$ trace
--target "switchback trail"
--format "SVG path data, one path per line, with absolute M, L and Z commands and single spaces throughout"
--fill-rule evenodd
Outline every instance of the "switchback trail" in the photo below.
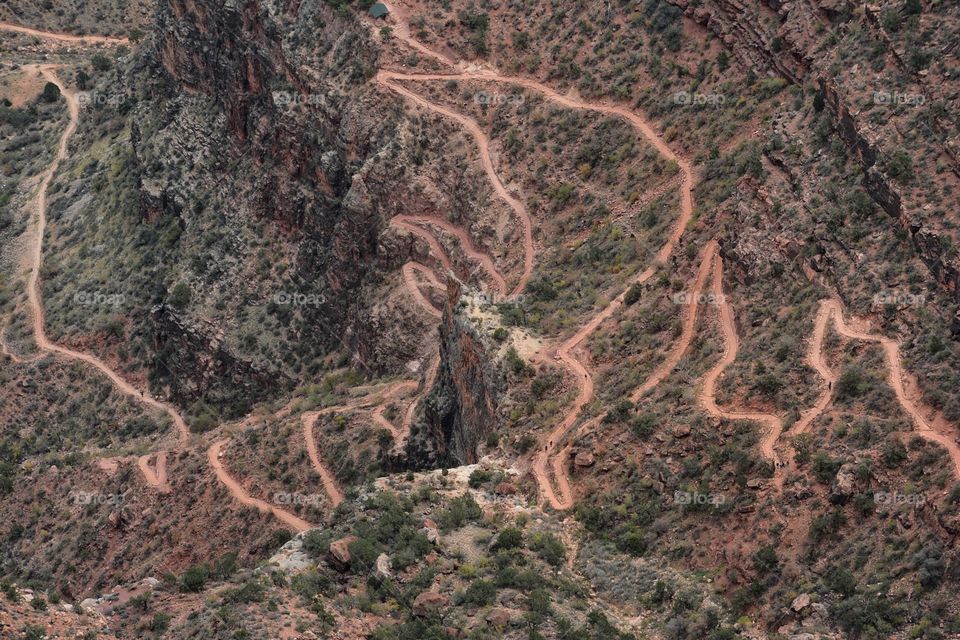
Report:
M 95 35 L 80 36 L 63 33 L 42 31 L 22 26 L 9 23 L 0 22 L 0 31 L 4 31 L 15 32 L 36 37 L 43 39 L 78 44 L 128 45 L 130 42 L 128 38 L 124 37 L 101 36 Z
M 523 290 L 532 273 L 534 250 L 532 222 L 525 206 L 507 190 L 496 171 L 489 150 L 489 141 L 477 122 L 467 116 L 431 102 L 400 84 L 395 84 L 393 80 L 419 80 L 440 78 L 447 79 L 456 77 L 451 75 L 425 76 L 402 74 L 380 70 L 375 77 L 376 82 L 426 108 L 459 122 L 474 138 L 480 151 L 482 164 L 495 191 L 514 211 L 521 223 L 523 230 L 524 262 L 523 273 L 510 295 L 515 297 Z
M 399 442 L 404 436 L 403 430 L 398 428 L 386 418 L 383 414 L 389 403 L 384 403 L 375 408 L 371 415 L 375 422 L 380 426 L 390 432 L 396 442 Z M 419 382 L 410 380 L 399 383 L 393 387 L 392 392 L 386 395 L 388 402 L 393 400 L 395 396 L 405 391 L 415 391 L 419 386 Z M 415 405 L 415 401 L 410 404 Z
M 710 240 L 701 252 L 701 259 L 697 273 L 686 296 L 686 306 L 681 335 L 668 356 L 648 377 L 645 382 L 632 392 L 629 400 L 635 404 L 639 402 L 642 397 L 662 382 L 679 364 L 693 340 L 702 296 L 713 262 L 719 258 L 719 246 L 715 240 Z
M 237 481 L 232 478 L 224 467 L 220 458 L 222 454 L 223 447 L 228 443 L 230 439 L 223 439 L 214 443 L 208 450 L 208 460 L 215 473 L 217 478 L 229 491 L 232 496 L 239 502 L 247 506 L 252 506 L 265 513 L 269 513 L 298 533 L 314 527 L 315 526 L 293 514 L 270 504 L 263 500 L 250 496 Z
M 594 387 L 590 373 L 573 353 L 583 340 L 622 305 L 629 286 L 644 282 L 652 276 L 658 266 L 666 262 L 692 218 L 694 174 L 690 163 L 677 155 L 646 120 L 628 109 L 614 104 L 585 101 L 575 97 L 561 94 L 548 86 L 526 77 L 503 75 L 493 71 L 442 73 L 402 73 L 382 70 L 375 76 L 378 83 L 426 108 L 459 122 L 474 138 L 479 148 L 484 168 L 495 190 L 515 211 L 524 228 L 524 273 L 511 295 L 517 295 L 523 290 L 532 273 L 534 250 L 531 218 L 525 206 L 506 189 L 494 167 L 489 147 L 489 139 L 473 119 L 430 101 L 399 83 L 408 82 L 463 80 L 494 81 L 517 85 L 541 93 L 554 102 L 572 109 L 594 111 L 625 119 L 666 159 L 676 164 L 682 176 L 680 214 L 669 238 L 656 255 L 654 264 L 633 278 L 626 289 L 557 349 L 557 357 L 574 376 L 580 389 L 572 407 L 560 424 L 551 432 L 544 447 L 534 458 L 533 470 L 543 496 L 555 509 L 566 509 L 574 504 L 563 462 L 570 447 L 552 464 L 560 496 L 555 493 L 548 476 L 547 467 L 557 445 L 578 420 L 584 406 L 594 397 Z M 459 68 L 453 60 L 422 45 L 411 36 L 403 10 L 397 14 L 397 36 L 410 46 L 445 65 Z
M 814 329 L 805 358 L 808 364 L 816 370 L 825 383 L 820 396 L 814 406 L 802 412 L 798 420 L 789 431 L 791 435 L 797 435 L 807 432 L 817 417 L 823 413 L 832 401 L 832 389 L 837 380 L 837 376 L 827 364 L 823 352 L 823 346 L 827 329 L 832 313 L 832 307 L 827 304 L 821 304 L 816 317 Z M 791 474 L 796 471 L 795 451 L 791 448 L 787 463 L 787 468 Z M 782 475 L 776 482 L 778 490 L 784 485 Z
M 737 357 L 739 342 L 732 305 L 726 298 L 723 292 L 723 266 L 722 257 L 718 254 L 714 257 L 712 294 L 714 303 L 718 306 L 722 331 L 724 335 L 724 354 L 720 361 L 705 375 L 702 389 L 699 395 L 699 403 L 713 417 L 730 420 L 745 420 L 759 422 L 766 426 L 767 430 L 760 443 L 761 453 L 774 463 L 774 482 L 779 487 L 782 483 L 783 467 L 773 447 L 783 428 L 783 420 L 776 415 L 759 412 L 723 410 L 716 404 L 716 384 L 727 367 L 735 361 Z
M 416 277 L 415 272 L 423 274 L 430 282 L 436 286 L 442 287 L 442 285 L 436 277 L 433 271 L 420 263 L 411 261 L 404 264 L 402 268 L 402 272 L 405 284 L 408 290 L 414 298 L 429 314 L 438 319 L 442 317 L 442 312 L 437 308 L 433 304 L 423 293 L 419 287 Z
M 60 355 L 68 359 L 82 361 L 96 368 L 109 378 L 117 390 L 150 408 L 163 412 L 170 416 L 178 432 L 180 448 L 185 446 L 190 434 L 183 417 L 169 404 L 154 398 L 133 386 L 97 357 L 61 346 L 51 341 L 45 331 L 45 314 L 39 284 L 39 275 L 43 260 L 43 242 L 46 228 L 47 194 L 51 182 L 61 163 L 68 155 L 68 144 L 77 127 L 79 115 L 79 105 L 76 95 L 63 84 L 53 71 L 53 66 L 43 66 L 40 71 L 44 78 L 58 87 L 68 106 L 69 114 L 69 123 L 61 135 L 55 157 L 43 175 L 36 198 L 37 223 L 35 231 L 36 237 L 29 254 L 30 270 L 27 286 L 28 302 L 31 310 L 35 340 L 40 350 Z M 165 488 L 165 456 L 158 457 L 157 474 L 144 473 L 144 477 L 151 486 Z M 157 478 L 164 478 L 164 483 L 158 483 Z M 144 464 L 140 464 L 140 469 L 144 472 Z
M 457 227 L 446 221 L 436 217 L 408 215 L 398 215 L 391 218 L 391 223 L 411 231 L 418 225 L 434 225 L 457 238 L 465 255 L 474 261 L 479 263 L 492 281 L 500 294 L 505 295 L 507 291 L 507 285 L 504 277 L 499 271 L 495 265 L 492 257 L 476 248 L 470 236 L 464 229 Z M 434 249 L 434 241 L 426 240 L 435 251 L 441 253 L 437 257 L 443 261 L 444 255 L 438 243 Z M 450 270 L 449 260 L 446 261 L 445 267 Z M 424 238 L 424 234 L 413 231 Z
M 304 435 L 309 457 L 314 468 L 320 476 L 325 490 L 334 509 L 344 500 L 344 496 L 331 472 L 326 467 L 321 460 L 314 437 L 314 427 L 318 418 L 322 415 L 344 409 L 344 407 L 333 407 L 323 410 L 304 413 L 301 417 Z
M 828 313 L 832 314 L 836 331 L 841 335 L 856 340 L 879 343 L 885 355 L 888 371 L 888 382 L 892 388 L 900 405 L 911 418 L 915 426 L 914 431 L 920 436 L 945 448 L 951 458 L 956 476 L 960 476 L 960 447 L 953 438 L 934 429 L 910 397 L 906 390 L 899 351 L 899 343 L 891 338 L 859 331 L 847 324 L 844 318 L 841 303 L 833 298 L 821 302 L 822 307 L 828 309 Z

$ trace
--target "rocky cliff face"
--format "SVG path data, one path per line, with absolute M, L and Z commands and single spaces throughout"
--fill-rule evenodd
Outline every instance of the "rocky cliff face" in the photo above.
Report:
M 279 22 L 259 0 L 246 0 L 233 5 L 201 0 L 167 0 L 159 5 L 154 56 L 165 71 L 183 91 L 205 94 L 221 106 L 238 153 L 247 153 L 256 163 L 260 197 L 256 204 L 260 215 L 273 218 L 288 228 L 308 231 L 329 230 L 339 201 L 350 188 L 348 149 L 366 144 L 344 136 L 340 99 L 332 88 L 303 77 L 315 72 L 337 74 L 317 60 L 318 70 L 291 64 Z M 351 53 L 372 67 L 376 49 L 362 38 L 362 28 L 346 18 L 337 18 L 331 14 L 321 17 L 339 23 L 341 30 L 358 34 Z
M 228 326 L 254 306 L 268 304 L 272 292 L 297 291 L 323 301 L 284 316 L 280 335 L 264 335 L 264 341 L 276 343 L 279 358 L 297 348 L 313 354 L 348 347 L 372 370 L 382 370 L 376 340 L 367 327 L 372 297 L 363 293 L 378 286 L 382 271 L 391 267 L 390 256 L 379 257 L 378 239 L 385 222 L 382 202 L 397 198 L 396 182 L 403 173 L 378 166 L 381 150 L 391 142 L 393 132 L 387 113 L 392 102 L 368 82 L 379 51 L 353 13 L 338 12 L 319 0 L 279 3 L 268 0 L 160 0 L 157 11 L 157 24 L 140 71 L 153 70 L 149 112 L 131 123 L 131 141 L 142 175 L 137 178 L 140 218 L 148 223 L 168 216 L 177 220 L 181 233 L 174 260 L 192 268 L 172 270 L 169 280 L 189 282 L 200 292 L 239 291 L 234 300 L 203 311 L 216 326 Z M 217 215 L 215 235 L 229 237 L 231 256 L 214 255 L 215 275 L 194 268 L 212 222 L 201 210 Z M 265 224 L 275 233 L 273 255 L 284 255 L 283 272 L 266 273 L 266 265 L 254 258 L 263 245 L 248 242 L 250 228 Z M 161 337 L 163 346 L 190 345 L 191 349 L 210 347 L 211 341 L 176 334 L 178 325 L 150 313 L 151 327 L 143 333 Z M 184 381 L 184 396 L 204 387 L 204 367 L 173 372 L 173 377 Z M 173 360 L 184 364 L 244 359 L 227 357 L 220 341 L 216 350 Z M 260 388 L 259 372 L 242 365 L 235 370 L 248 372 L 244 383 Z M 209 131 L 192 132 L 193 123 L 207 123 Z M 220 262 L 243 265 L 232 272 Z M 295 365 L 287 368 L 288 375 L 301 369 Z M 157 372 L 172 384 L 166 371 Z M 189 326 L 198 318 L 184 317 Z M 391 167 L 405 163 L 400 156 Z M 282 282 L 269 279 L 282 273 Z
M 493 348 L 473 325 L 464 310 L 466 306 L 462 303 L 473 294 L 457 282 L 451 282 L 440 328 L 440 365 L 435 384 L 424 402 L 423 418 L 414 425 L 407 446 L 407 465 L 417 468 L 456 464 L 471 464 L 477 462 L 477 447 L 500 425 L 499 402 L 505 388 L 505 382 L 496 365 L 493 355 Z
M 189 377 L 172 376 L 178 382 L 172 385 L 171 392 L 175 401 L 184 406 L 203 399 L 229 408 L 234 416 L 238 416 L 248 411 L 252 405 L 291 385 L 293 380 L 281 372 L 266 369 L 255 362 L 240 359 L 225 349 L 222 343 L 222 333 L 211 326 L 198 327 L 189 325 L 168 305 L 158 305 L 151 311 L 155 330 L 154 345 L 162 366 L 170 372 L 191 372 Z
M 811 4 L 765 0 L 762 6 L 748 7 L 735 0 L 707 0 L 701 3 L 692 3 L 687 0 L 669 0 L 684 10 L 686 16 L 714 32 L 744 65 L 759 73 L 777 75 L 793 84 L 801 84 L 812 78 L 819 89 L 839 135 L 863 170 L 863 186 L 875 203 L 894 219 L 901 229 L 910 233 L 915 249 L 937 283 L 960 302 L 960 262 L 943 249 L 944 243 L 940 232 L 926 227 L 918 218 L 890 178 L 882 172 L 877 162 L 884 151 L 865 123 L 860 121 L 860 114 L 850 108 L 844 86 L 835 80 L 833 71 L 823 66 L 826 59 L 817 47 L 816 26 L 837 26 L 837 32 L 850 31 L 844 23 L 852 18 L 853 4 L 839 0 L 822 0 Z M 864 6 L 864 21 L 874 32 L 878 31 L 876 11 Z M 954 161 L 952 169 L 957 174 L 956 151 L 948 144 L 937 144 L 942 152 Z M 933 126 L 943 139 L 950 138 L 940 118 L 933 118 Z M 903 70 L 905 66 L 895 48 L 888 41 L 889 51 Z M 760 26 L 761 14 L 778 27 L 766 29 Z

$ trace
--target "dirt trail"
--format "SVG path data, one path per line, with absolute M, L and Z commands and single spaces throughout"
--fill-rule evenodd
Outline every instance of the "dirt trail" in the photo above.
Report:
M 716 240 L 712 240 L 702 249 L 700 264 L 694 280 L 688 293 L 688 300 L 681 335 L 668 356 L 651 374 L 640 386 L 631 393 L 630 400 L 636 404 L 643 396 L 662 382 L 679 364 L 693 340 L 701 301 L 701 296 L 709 276 L 712 263 L 719 258 L 718 253 L 719 248 Z
M 434 225 L 457 238 L 465 255 L 472 260 L 480 264 L 494 283 L 496 288 L 501 295 L 505 295 L 507 291 L 507 285 L 504 277 L 499 271 L 490 255 L 476 248 L 470 236 L 464 229 L 457 227 L 446 221 L 436 217 L 408 215 L 398 215 L 391 219 L 391 222 L 406 229 L 416 225 Z M 449 265 L 444 265 L 449 269 Z
M 419 382 L 410 380 L 401 382 L 396 385 L 386 394 L 387 402 L 376 407 L 371 414 L 372 417 L 377 424 L 391 433 L 395 441 L 401 440 L 404 436 L 403 429 L 397 427 L 387 419 L 383 414 L 388 406 L 400 393 L 405 392 L 416 391 L 419 386 Z M 411 404 L 415 404 L 414 400 Z
M 322 410 L 304 413 L 301 417 L 302 424 L 309 457 L 314 468 L 320 476 L 325 490 L 334 508 L 344 501 L 344 496 L 332 474 L 323 463 L 319 454 L 314 436 L 314 427 L 318 418 L 322 415 L 345 409 L 343 407 L 334 407 Z
M 46 227 L 47 193 L 51 182 L 62 161 L 67 157 L 69 140 L 76 130 L 79 116 L 79 104 L 75 93 L 67 88 L 53 72 L 54 66 L 43 66 L 40 70 L 46 80 L 56 85 L 67 102 L 69 113 L 69 123 L 61 135 L 55 157 L 43 175 L 36 199 L 37 222 L 35 231 L 36 237 L 29 254 L 30 270 L 27 286 L 28 300 L 32 315 L 34 336 L 38 349 L 71 359 L 86 362 L 100 371 L 110 379 L 116 389 L 144 405 L 168 414 L 177 429 L 180 447 L 184 447 L 190 435 L 185 420 L 171 405 L 156 399 L 133 386 L 97 357 L 61 346 L 51 341 L 45 333 L 45 314 L 40 292 L 39 275 L 43 260 L 43 243 Z M 144 477 L 151 486 L 166 486 L 155 482 L 158 477 L 166 478 L 165 455 L 158 458 L 156 474 L 144 473 Z M 139 466 L 144 472 L 144 465 Z
M 442 312 L 437 308 L 433 304 L 423 293 L 418 284 L 415 272 L 419 272 L 427 277 L 429 281 L 437 286 L 442 286 L 432 270 L 419 263 L 413 261 L 403 264 L 402 271 L 405 284 L 408 290 L 415 299 L 428 313 L 436 318 L 442 318 Z
M 474 138 L 480 151 L 483 166 L 497 194 L 512 208 L 519 219 L 523 228 L 524 262 L 523 273 L 510 295 L 515 297 L 523 290 L 532 273 L 534 250 L 532 222 L 525 206 L 507 190 L 496 171 L 489 149 L 489 141 L 477 122 L 466 116 L 430 101 L 399 84 L 395 84 L 392 80 L 424 80 L 440 78 L 448 79 L 457 77 L 448 75 L 424 76 L 394 73 L 380 70 L 375 77 L 376 82 L 426 108 L 459 122 Z
M 910 397 L 906 390 L 899 351 L 899 342 L 883 336 L 861 332 L 848 325 L 844 319 L 841 303 L 836 299 L 822 301 L 822 307 L 827 308 L 833 318 L 836 331 L 843 336 L 856 340 L 879 343 L 884 351 L 888 369 L 888 382 L 894 391 L 896 397 L 901 406 L 914 422 L 916 434 L 947 449 L 953 463 L 955 475 L 960 476 L 960 447 L 952 436 L 957 434 L 948 435 L 935 430 Z
M 164 493 L 168 493 L 172 490 L 167 481 L 166 458 L 167 454 L 164 450 L 156 454 L 157 459 L 155 472 L 150 466 L 150 458 L 154 456 L 149 453 L 138 458 L 137 463 L 142 475 L 147 483 L 152 487 Z
M 523 276 L 511 295 L 515 295 L 522 291 L 532 272 L 534 251 L 531 218 L 524 205 L 507 191 L 494 167 L 489 148 L 489 139 L 474 119 L 432 102 L 401 85 L 401 81 L 437 81 L 460 80 L 498 81 L 518 85 L 541 93 L 556 103 L 573 109 L 595 111 L 626 119 L 666 160 L 675 162 L 681 173 L 681 211 L 671 235 L 656 256 L 655 263 L 662 264 L 668 259 L 693 215 L 693 189 L 694 177 L 691 165 L 672 151 L 669 146 L 643 118 L 626 108 L 611 104 L 585 101 L 575 97 L 561 94 L 544 84 L 524 77 L 504 75 L 491 71 L 430 74 L 408 74 L 381 70 L 375 78 L 378 83 L 426 108 L 457 121 L 472 134 L 479 148 L 485 171 L 498 194 L 511 206 L 523 224 L 525 263 Z M 548 476 L 547 468 L 556 447 L 577 421 L 584 406 L 593 398 L 594 388 L 590 373 L 573 352 L 581 342 L 622 305 L 629 286 L 644 282 L 652 276 L 656 267 L 651 266 L 636 276 L 624 291 L 558 348 L 556 356 L 574 376 L 580 389 L 571 409 L 560 424 L 551 432 L 544 447 L 534 458 L 533 471 L 540 487 L 542 496 L 556 509 L 569 508 L 574 503 L 565 468 L 565 461 L 569 453 L 569 445 L 553 461 L 552 468 L 559 492 L 555 493 Z M 414 39 L 410 34 L 405 7 L 390 4 L 396 19 L 395 34 L 410 46 L 445 65 L 459 68 L 451 58 L 431 50 Z
M 409 434 L 416 408 L 424 394 L 428 393 L 434 384 L 439 369 L 440 359 L 438 354 L 433 358 L 427 372 L 423 387 L 422 392 L 415 397 L 408 406 L 401 426 L 402 434 L 397 443 L 398 448 L 403 442 Z
M 223 447 L 228 443 L 230 439 L 224 439 L 214 443 L 208 450 L 208 460 L 215 473 L 217 478 L 229 491 L 234 498 L 243 505 L 255 507 L 261 512 L 269 513 L 298 533 L 314 527 L 315 526 L 285 510 L 274 506 L 262 500 L 250 496 L 242 486 L 231 477 L 224 467 L 220 458 L 222 454 Z
M 127 45 L 131 42 L 125 37 L 100 36 L 94 35 L 80 36 L 63 33 L 42 31 L 22 26 L 9 23 L 0 22 L 0 31 L 8 31 L 20 33 L 44 39 L 70 43 L 83 44 Z
M 690 165 L 684 162 L 680 165 L 683 172 L 681 203 L 681 210 L 670 237 L 657 254 L 654 265 L 647 268 L 630 281 L 625 289 L 602 310 L 595 315 L 557 349 L 557 357 L 574 376 L 580 386 L 580 390 L 570 410 L 560 424 L 549 434 L 545 448 L 539 451 L 534 459 L 533 470 L 544 498 L 556 509 L 567 509 L 574 505 L 566 469 L 566 461 L 569 456 L 570 446 L 565 447 L 558 455 L 554 456 L 555 448 L 577 422 L 584 406 L 593 399 L 594 386 L 591 374 L 573 352 L 580 344 L 623 305 L 626 294 L 632 286 L 646 282 L 669 257 L 693 215 L 692 187 L 694 178 Z M 666 146 L 656 133 L 644 123 L 638 130 L 658 149 Z M 555 493 L 547 474 L 547 465 L 551 458 L 553 474 L 559 491 Z M 705 254 L 709 255 L 716 250 L 716 243 L 711 241 L 705 249 Z M 698 291 L 703 284 L 699 275 L 694 288 Z M 668 158 L 676 159 L 671 151 Z M 637 116 L 628 119 L 633 123 Z M 695 309 L 692 317 L 695 324 Z
M 748 420 L 762 423 L 768 428 L 760 443 L 761 453 L 774 463 L 774 483 L 780 486 L 782 482 L 783 466 L 775 450 L 774 445 L 783 429 L 783 422 L 780 417 L 768 413 L 745 411 L 730 411 L 720 408 L 716 402 L 716 384 L 727 367 L 735 361 L 737 357 L 739 342 L 732 305 L 723 293 L 723 264 L 721 256 L 717 254 L 714 259 L 712 294 L 719 308 L 721 325 L 725 344 L 723 358 L 705 375 L 703 386 L 698 397 L 700 404 L 711 416 L 729 420 Z
M 819 415 L 825 411 L 832 401 L 832 389 L 838 377 L 827 364 L 823 352 L 823 346 L 826 334 L 826 330 L 832 315 L 831 305 L 821 304 L 816 317 L 814 329 L 808 348 L 806 358 L 807 363 L 815 369 L 826 384 L 820 396 L 814 406 L 802 412 L 800 417 L 788 432 L 792 435 L 798 435 L 806 432 Z M 796 471 L 795 452 L 791 449 L 787 462 L 787 468 L 790 475 Z M 775 482 L 778 489 L 782 488 L 784 477 L 775 478 Z

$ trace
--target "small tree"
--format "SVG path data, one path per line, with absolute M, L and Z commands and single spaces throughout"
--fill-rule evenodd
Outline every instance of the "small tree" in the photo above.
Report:
M 185 283 L 181 282 L 176 285 L 171 292 L 169 300 L 171 305 L 179 311 L 183 310 L 188 306 L 191 301 L 192 296 L 192 292 L 189 286 Z
M 59 87 L 55 84 L 51 82 L 47 82 L 45 85 L 40 97 L 41 101 L 48 103 L 52 103 L 58 100 L 61 94 Z

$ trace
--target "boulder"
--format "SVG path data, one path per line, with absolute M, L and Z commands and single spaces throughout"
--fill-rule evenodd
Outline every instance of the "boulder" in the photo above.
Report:
M 829 499 L 833 504 L 845 504 L 854 492 L 855 486 L 854 465 L 851 463 L 844 463 L 837 473 L 831 488 Z
M 389 556 L 385 553 L 381 553 L 377 558 L 375 564 L 375 574 L 378 578 L 383 579 L 391 577 L 391 562 Z
M 98 599 L 91 598 L 87 598 L 79 603 L 80 609 L 84 611 L 91 611 L 95 610 L 100 603 Z
M 442 594 L 430 591 L 426 591 L 419 594 L 414 600 L 412 607 L 413 615 L 419 617 L 427 617 L 437 613 L 440 609 L 449 605 L 449 598 Z
M 828 608 L 823 603 L 811 603 L 804 615 L 808 616 L 804 619 L 813 622 L 821 622 L 827 619 L 829 614 Z
M 794 599 L 791 604 L 791 609 L 795 612 L 801 612 L 811 604 L 811 598 L 809 594 L 803 593 L 805 594 L 801 594 Z
M 331 542 L 327 556 L 327 561 L 330 566 L 335 569 L 342 572 L 349 570 L 350 562 L 349 544 L 359 539 L 355 536 L 348 536 Z
M 582 451 L 577 453 L 574 459 L 574 464 L 576 467 L 585 468 L 589 467 L 595 464 L 595 459 L 593 453 L 586 451 Z
M 425 519 L 423 528 L 420 530 L 430 542 L 436 544 L 439 540 L 440 534 L 437 526 L 431 519 Z
M 515 486 L 511 482 L 504 481 L 496 485 L 494 492 L 498 495 L 515 495 L 517 490 Z
M 672 433 L 674 437 L 678 439 L 688 437 L 691 433 L 691 427 L 688 425 L 678 425 L 673 429 Z
M 486 616 L 486 621 L 494 627 L 497 628 L 502 628 L 507 626 L 512 618 L 512 612 L 506 609 L 497 607 L 492 609 Z

